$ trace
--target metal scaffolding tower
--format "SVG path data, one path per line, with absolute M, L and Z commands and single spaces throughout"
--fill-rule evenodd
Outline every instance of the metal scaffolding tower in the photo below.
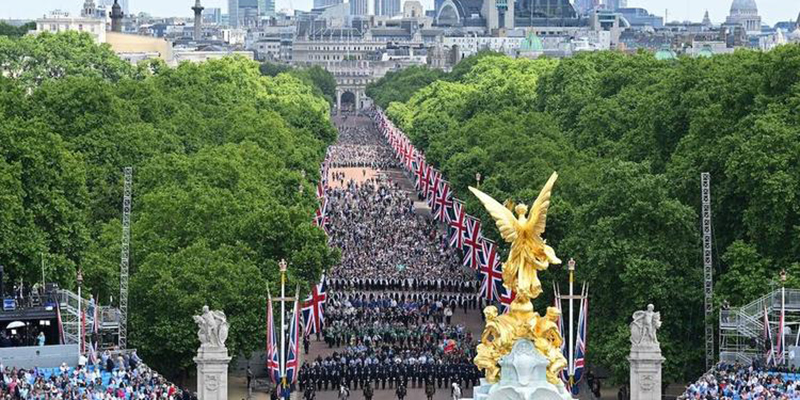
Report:
M 130 242 L 130 220 L 131 206 L 132 184 L 132 167 L 126 167 L 124 170 L 124 186 L 122 212 L 122 233 L 121 256 L 120 271 L 119 330 L 118 341 L 119 349 L 124 350 L 127 348 L 127 327 L 128 305 L 129 256 Z
M 713 270 L 712 247 L 711 203 L 710 178 L 710 173 L 701 173 L 702 226 L 703 244 L 704 282 L 705 335 L 706 370 L 710 370 L 714 365 L 714 346 L 713 291 Z

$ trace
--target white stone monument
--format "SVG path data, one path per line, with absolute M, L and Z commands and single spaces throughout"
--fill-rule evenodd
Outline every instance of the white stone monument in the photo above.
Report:
M 494 384 L 489 384 L 485 379 L 481 379 L 481 385 L 474 388 L 474 400 L 572 400 L 571 396 L 565 389 L 563 385 L 556 386 L 547 381 L 546 373 L 549 362 L 547 358 L 538 351 L 532 342 L 526 339 L 518 339 L 514 344 L 511 352 L 500 359 L 500 381 Z
M 202 314 L 194 317 L 199 329 L 198 334 L 201 345 L 194 360 L 197 365 L 197 394 L 199 400 L 227 400 L 228 396 L 228 365 L 231 359 L 228 354 L 225 344 L 228 334 L 228 325 L 225 314 L 221 311 L 212 311 L 204 305 Z
M 654 306 L 649 304 L 646 310 L 634 312 L 631 326 L 631 351 L 628 359 L 630 363 L 630 400 L 661 400 L 661 370 L 664 359 L 661 355 L 660 345 L 657 339 L 657 329 L 661 326 L 660 313 L 654 311 Z

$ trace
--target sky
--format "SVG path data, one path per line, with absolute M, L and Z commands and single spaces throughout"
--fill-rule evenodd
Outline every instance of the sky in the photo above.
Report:
M 654 14 L 663 16 L 668 9 L 668 20 L 685 20 L 700 21 L 707 9 L 714 23 L 721 23 L 727 15 L 732 0 L 628 0 L 628 7 L 644 7 Z M 56 8 L 78 14 L 84 0 L 0 0 L 0 19 L 35 19 Z M 135 13 L 143 11 L 156 16 L 192 16 L 190 9 L 195 0 L 129 0 L 131 9 Z M 759 7 L 759 11 L 765 23 L 772 25 L 780 21 L 795 20 L 800 12 L 800 0 L 756 0 Z M 301 9 L 306 10 L 311 7 L 312 0 L 276 0 L 276 9 Z M 201 0 L 204 7 L 219 7 L 223 9 L 223 13 L 227 13 L 227 0 Z M 431 8 L 434 0 L 421 0 L 425 7 Z

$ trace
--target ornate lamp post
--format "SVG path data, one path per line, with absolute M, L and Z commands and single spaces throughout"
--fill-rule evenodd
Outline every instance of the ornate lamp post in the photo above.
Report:
M 569 364 L 568 374 L 571 381 L 574 374 L 574 339 L 573 318 L 574 314 L 573 303 L 574 294 L 573 289 L 575 265 L 576 263 L 572 257 L 568 262 L 569 280 L 569 344 L 570 348 L 569 353 Z
M 478 189 L 480 186 L 481 176 L 480 172 L 477 172 L 475 175 L 475 177 L 477 184 Z
M 281 275 L 281 341 L 280 364 L 280 371 L 282 379 L 282 388 L 285 388 L 287 384 L 285 373 L 285 300 L 285 287 L 287 267 L 287 263 L 284 258 L 279 263 L 279 268 Z

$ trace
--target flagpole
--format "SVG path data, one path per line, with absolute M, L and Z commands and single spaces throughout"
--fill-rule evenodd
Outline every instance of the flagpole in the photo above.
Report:
M 282 259 L 279 264 L 281 275 L 281 338 L 280 342 L 281 344 L 279 371 L 280 370 L 282 386 L 286 387 L 285 370 L 285 300 L 285 287 L 287 264 L 284 258 Z
M 574 375 L 574 346 L 573 311 L 573 299 L 574 295 L 573 288 L 575 264 L 575 260 L 571 258 L 568 263 L 569 275 L 569 358 L 568 362 L 569 362 L 568 370 L 571 382 Z
M 786 352 L 784 328 L 785 322 L 785 288 L 786 274 L 785 270 L 782 270 L 780 275 L 781 283 L 781 310 L 779 331 L 781 336 L 779 339 L 780 347 L 781 354 L 779 355 L 781 364 L 785 364 L 785 356 Z

